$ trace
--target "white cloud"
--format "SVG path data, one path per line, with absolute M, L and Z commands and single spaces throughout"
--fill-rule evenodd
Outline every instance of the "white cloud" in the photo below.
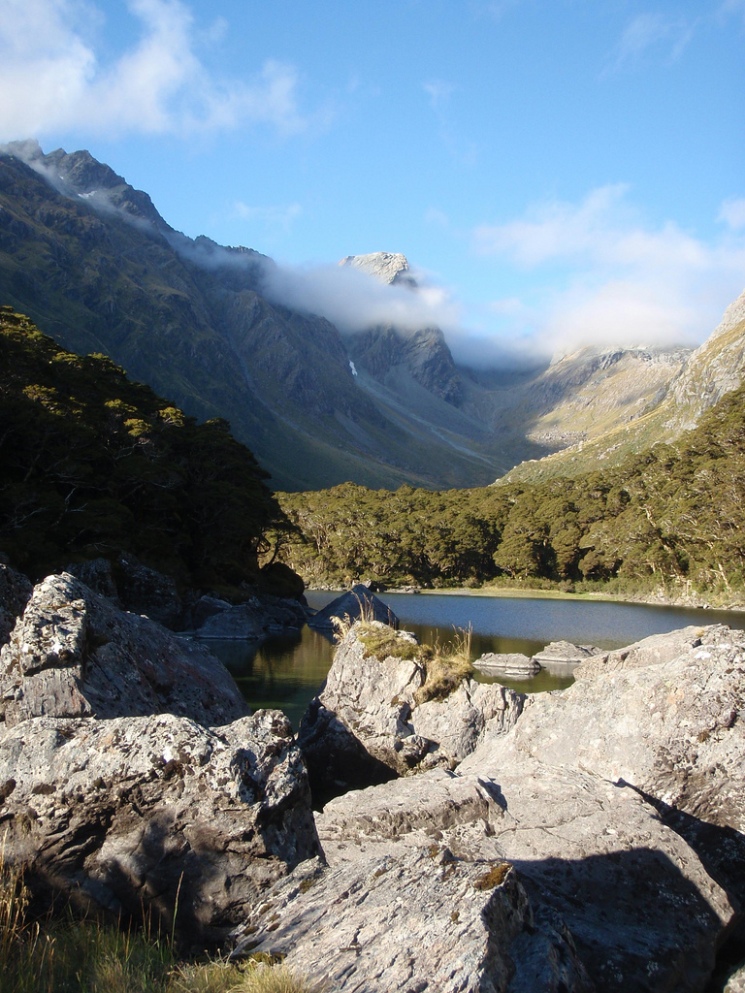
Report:
M 436 326 L 446 331 L 459 326 L 458 308 L 445 289 L 428 281 L 425 273 L 409 270 L 419 286 L 415 289 L 404 286 L 384 284 L 372 276 L 352 266 L 326 265 L 300 267 L 281 265 L 267 266 L 264 288 L 267 297 L 290 308 L 323 316 L 346 332 L 362 331 L 372 326 L 391 324 L 404 331 Z
M 565 351 L 583 344 L 622 345 L 663 345 L 700 342 L 714 328 L 725 306 L 741 292 L 745 283 L 745 237 L 731 232 L 716 241 L 704 241 L 671 222 L 654 227 L 644 222 L 628 202 L 628 188 L 616 184 L 593 190 L 579 203 L 554 202 L 535 205 L 522 217 L 500 225 L 482 226 L 474 231 L 474 249 L 481 255 L 494 256 L 538 275 L 537 288 L 525 305 L 532 313 L 534 340 L 551 351 Z M 722 208 L 726 219 L 745 223 L 745 201 L 731 201 Z
M 732 198 L 722 203 L 718 217 L 719 220 L 724 222 L 731 229 L 735 231 L 742 230 L 745 226 L 745 198 Z
M 257 124 L 267 125 L 286 135 L 304 130 L 310 122 L 298 108 L 298 77 L 294 67 L 267 60 L 250 82 L 216 79 L 196 54 L 194 20 L 188 7 L 179 0 L 128 0 L 127 8 L 142 30 L 138 41 L 111 61 L 100 58 L 92 31 L 85 26 L 102 18 L 100 9 L 82 0 L 4 0 L 0 22 L 0 91 L 14 96 L 0 104 L 0 138 L 38 136 L 71 128 L 107 135 L 138 133 L 192 135 L 197 132 Z
M 720 8 L 720 14 L 725 15 L 733 14 L 742 18 L 744 26 L 745 24 L 745 0 L 724 0 Z
M 679 59 L 693 36 L 695 24 L 683 18 L 668 18 L 658 13 L 647 12 L 637 15 L 627 25 L 609 62 L 608 71 L 612 72 L 637 65 L 647 57 L 653 57 L 670 65 Z
M 425 91 L 429 97 L 432 108 L 437 112 L 441 112 L 448 103 L 455 89 L 454 85 L 445 81 L 439 80 L 432 80 L 422 84 Z

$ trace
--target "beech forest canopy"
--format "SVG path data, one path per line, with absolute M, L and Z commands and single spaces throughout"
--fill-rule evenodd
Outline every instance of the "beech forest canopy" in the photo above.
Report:
M 730 603 L 745 593 L 745 386 L 727 394 L 696 428 L 672 444 L 660 444 L 614 468 L 596 470 L 574 479 L 560 478 L 534 485 L 500 484 L 486 488 L 433 492 L 404 486 L 392 493 L 347 483 L 325 491 L 277 495 L 283 508 L 300 533 L 281 549 L 281 558 L 310 585 L 346 585 L 359 578 L 391 586 L 412 584 L 427 587 L 500 585 L 588 590 L 642 594 L 654 589 L 672 593 L 706 593 L 711 599 Z
M 142 561 L 188 585 L 236 586 L 259 579 L 259 558 L 266 547 L 265 533 L 281 534 L 287 522 L 265 482 L 266 475 L 249 450 L 232 438 L 227 422 L 216 418 L 201 425 L 146 387 L 128 380 L 123 370 L 104 355 L 78 356 L 61 348 L 23 316 L 0 307 L 0 551 L 34 579 L 79 560 L 105 556 L 114 562 L 122 551 L 138 556 Z

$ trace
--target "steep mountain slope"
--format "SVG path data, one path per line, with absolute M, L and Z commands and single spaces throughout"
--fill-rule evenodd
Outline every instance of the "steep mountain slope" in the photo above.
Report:
M 565 450 L 536 461 L 518 465 L 497 482 L 536 482 L 562 476 L 575 477 L 595 467 L 617 466 L 630 454 L 642 452 L 658 442 L 671 442 L 698 424 L 703 416 L 727 394 L 740 387 L 745 380 L 745 292 L 726 309 L 721 322 L 706 341 L 691 354 L 679 349 L 679 369 L 666 383 L 667 371 L 662 371 L 658 393 L 648 405 L 640 404 L 639 415 L 627 423 L 612 423 L 596 418 L 598 430 Z M 674 367 L 676 356 L 675 352 L 648 358 L 653 363 Z M 595 415 L 602 407 L 596 401 L 589 409 L 590 414 Z
M 226 417 L 236 437 L 250 447 L 280 490 L 319 488 L 350 480 L 369 486 L 395 487 L 404 482 L 431 488 L 485 485 L 525 459 L 535 459 L 637 416 L 658 398 L 679 366 L 682 353 L 584 352 L 550 366 L 500 374 L 457 367 L 441 331 L 431 326 L 407 330 L 387 324 L 344 335 L 325 318 L 289 309 L 268 300 L 264 287 L 275 263 L 251 249 L 224 248 L 205 238 L 189 239 L 164 222 L 148 197 L 86 152 L 44 154 L 34 143 L 17 143 L 0 152 L 0 300 L 29 315 L 42 330 L 75 353 L 102 352 L 196 418 Z M 397 288 L 418 292 L 404 255 L 372 253 L 343 261 Z

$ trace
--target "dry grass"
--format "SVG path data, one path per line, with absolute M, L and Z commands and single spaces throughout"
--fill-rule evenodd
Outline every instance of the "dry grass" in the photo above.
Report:
M 456 629 L 453 640 L 443 645 L 420 645 L 405 634 L 378 622 L 362 620 L 356 627 L 356 638 L 364 645 L 366 657 L 372 656 L 381 661 L 389 657 L 418 662 L 424 672 L 424 682 L 414 695 L 415 703 L 421 704 L 430 700 L 441 700 L 446 698 L 459 687 L 463 680 L 473 675 L 472 655 L 472 632 L 470 628 L 466 630 Z
M 283 965 L 269 966 L 263 963 L 231 964 L 219 959 L 201 963 L 178 962 L 172 940 L 164 940 L 145 931 L 123 930 L 94 921 L 76 921 L 71 918 L 29 922 L 26 917 L 29 897 L 22 870 L 7 863 L 0 851 L 0 990 L 4 993 L 313 993 L 316 988 L 296 977 Z
M 393 657 L 408 660 L 424 661 L 425 657 L 433 651 L 428 646 L 419 644 L 407 635 L 379 622 L 369 621 L 361 621 L 358 626 L 356 632 L 357 639 L 364 645 L 366 657 L 374 657 L 381 661 L 388 657 Z
M 437 645 L 429 658 L 424 660 L 425 681 L 415 694 L 415 703 L 421 704 L 431 700 L 442 700 L 446 698 L 460 686 L 462 682 L 474 673 L 471 656 L 472 629 L 455 629 L 455 635 L 452 641 L 442 646 Z

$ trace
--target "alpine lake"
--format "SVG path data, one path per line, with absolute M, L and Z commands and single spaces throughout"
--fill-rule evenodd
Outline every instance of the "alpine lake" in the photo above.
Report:
M 670 631 L 690 625 L 726 624 L 733 628 L 745 629 L 745 611 L 734 611 L 650 605 L 623 602 L 459 593 L 382 593 L 376 595 L 398 616 L 401 628 L 415 633 L 421 643 L 443 646 L 454 641 L 459 632 L 471 630 L 473 660 L 488 652 L 501 653 L 517 652 L 531 656 L 551 642 L 565 640 L 578 645 L 593 645 L 603 649 L 621 648 L 650 635 Z M 311 699 L 320 692 L 332 661 L 334 645 L 331 639 L 305 625 L 300 632 L 269 637 L 262 641 L 208 640 L 204 644 L 227 665 L 252 709 L 275 708 L 285 711 L 296 730 Z M 574 681 L 570 673 L 542 670 L 534 678 L 518 680 L 491 677 L 475 672 L 477 681 L 500 682 L 518 691 L 532 693 L 564 688 Z M 306 600 L 311 608 L 320 609 L 340 594 L 333 591 L 306 591 Z

